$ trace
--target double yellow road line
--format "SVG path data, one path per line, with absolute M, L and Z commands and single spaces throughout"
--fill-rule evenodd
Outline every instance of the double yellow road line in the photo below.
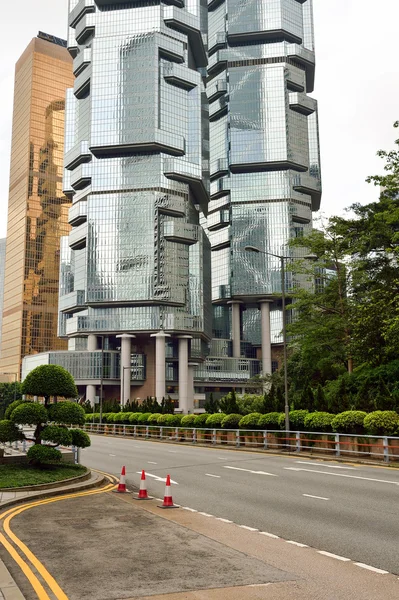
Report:
M 98 471 L 109 479 L 110 483 L 101 489 L 68 494 L 51 498 L 40 500 L 12 508 L 0 514 L 0 519 L 4 533 L 0 533 L 0 541 L 4 547 L 21 569 L 25 575 L 35 591 L 39 600 L 51 600 L 51 599 L 37 576 L 32 569 L 33 567 L 53 593 L 57 600 L 68 600 L 68 597 L 45 567 L 29 549 L 12 531 L 10 527 L 10 521 L 16 516 L 25 511 L 35 507 L 70 499 L 105 493 L 114 489 L 118 479 L 112 475 Z M 15 546 L 19 549 L 20 553 L 16 550 Z

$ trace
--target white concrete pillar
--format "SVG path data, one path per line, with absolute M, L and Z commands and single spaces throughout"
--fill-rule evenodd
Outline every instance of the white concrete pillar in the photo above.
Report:
M 193 414 L 194 410 L 194 374 L 195 370 L 199 363 L 194 363 L 190 362 L 188 365 L 188 379 L 187 410 L 187 414 Z
M 171 336 L 163 331 L 161 331 L 156 334 L 152 334 L 151 337 L 154 337 L 156 342 L 155 355 L 155 395 L 159 403 L 161 402 L 163 397 L 166 397 L 166 363 L 165 365 L 166 355 L 165 345 L 166 339 Z
M 123 334 L 115 336 L 121 340 L 120 376 L 121 381 L 120 396 L 121 406 L 125 406 L 128 401 L 130 401 L 131 383 L 131 340 L 135 338 L 135 336 L 130 334 Z
M 86 400 L 88 400 L 93 408 L 95 406 L 96 386 L 94 385 L 87 385 L 86 388 Z
M 233 356 L 235 358 L 241 358 L 241 324 L 240 311 L 241 313 L 240 305 L 243 304 L 239 301 L 231 301 L 230 303 L 232 310 L 232 334 Z
M 272 373 L 271 341 L 270 311 L 270 306 L 271 300 L 264 299 L 260 301 L 261 319 L 261 332 L 262 354 L 262 374 L 267 375 Z
M 193 337 L 188 335 L 178 336 L 179 343 L 178 356 L 179 403 L 179 409 L 183 411 L 184 415 L 188 413 L 188 360 L 189 356 L 188 347 L 188 341 Z
M 97 342 L 97 336 L 93 334 L 88 335 L 87 350 L 90 352 L 96 351 L 98 349 Z

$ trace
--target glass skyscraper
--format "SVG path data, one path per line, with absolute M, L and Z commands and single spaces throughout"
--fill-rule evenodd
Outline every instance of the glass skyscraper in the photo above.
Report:
M 2 348 L 0 364 L 0 371 L 15 374 L 19 380 L 22 358 L 26 355 L 67 348 L 66 341 L 57 338 L 60 237 L 68 234 L 70 228 L 67 220 L 70 201 L 65 195 L 62 188 L 65 109 L 65 91 L 73 84 L 72 61 L 66 47 L 66 41 L 39 31 L 38 36 L 32 40 L 16 64 L 8 213 L 2 330 Z
M 208 105 L 205 88 L 207 56 L 202 33 L 207 29 L 207 0 L 144 1 L 123 3 L 111 0 L 70 0 L 68 49 L 74 58 L 75 85 L 67 94 L 67 102 L 64 191 L 73 201 L 69 214 L 72 231 L 61 247 L 60 320 L 58 333 L 69 338 L 69 350 L 97 353 L 102 340 L 106 347 L 108 360 L 120 349 L 120 371 L 122 402 L 131 397 L 166 396 L 166 382 L 178 381 L 180 406 L 184 409 L 191 403 L 193 366 L 188 359 L 202 359 L 211 335 L 210 243 L 198 220 L 207 213 L 209 200 L 209 142 Z M 95 382 L 87 382 L 87 396 L 92 402 L 97 394 Z
M 64 193 L 73 201 L 68 215 L 72 231 L 61 243 L 59 335 L 68 338 L 68 353 L 50 353 L 45 360 L 66 366 L 76 378 L 80 390 L 92 403 L 100 396 L 127 399 L 169 395 L 178 398 L 181 410 L 192 411 L 194 395 L 220 394 L 234 387 L 252 387 L 254 375 L 273 371 L 273 347 L 281 343 L 281 273 L 279 259 L 268 254 L 294 258 L 302 253 L 287 246 L 291 237 L 300 237 L 312 228 L 312 212 L 319 209 L 321 190 L 316 101 L 307 94 L 313 91 L 315 64 L 311 0 L 145 0 L 125 2 L 118 0 L 70 0 L 68 48 L 74 59 L 75 84 L 67 93 Z M 297 283 L 288 268 L 285 281 L 288 290 Z M 258 254 L 247 252 L 248 245 L 257 248 Z

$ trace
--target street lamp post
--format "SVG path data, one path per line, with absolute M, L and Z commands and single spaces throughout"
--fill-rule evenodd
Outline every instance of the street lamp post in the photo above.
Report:
M 290 258 L 290 257 L 278 255 L 276 254 L 263 251 L 253 246 L 245 246 L 245 250 L 247 251 L 274 257 L 280 259 L 281 275 L 281 287 L 282 309 L 282 323 L 283 345 L 284 375 L 284 379 L 285 419 L 285 428 L 288 433 L 290 429 L 289 416 L 288 382 L 287 355 L 286 317 L 286 304 L 285 271 L 285 265 L 284 261 Z

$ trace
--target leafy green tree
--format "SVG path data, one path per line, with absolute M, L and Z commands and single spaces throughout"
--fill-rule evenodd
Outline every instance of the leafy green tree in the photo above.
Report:
M 378 391 L 375 399 L 376 411 L 389 411 L 393 410 L 394 401 L 390 392 L 387 386 L 381 377 L 380 377 L 378 385 Z
M 21 386 L 20 382 L 15 382 L 11 383 L 0 383 L 0 419 L 5 416 L 5 412 L 7 408 L 13 401 L 17 399 L 21 399 L 22 395 Z
M 310 412 L 314 410 L 314 395 L 312 389 L 309 384 L 304 388 L 304 389 L 301 396 L 300 403 L 300 408 L 303 410 L 307 410 Z
M 235 390 L 230 391 L 227 395 L 220 399 L 219 403 L 221 412 L 225 414 L 225 415 L 230 414 L 236 414 L 240 412 L 238 404 Z
M 323 388 L 321 384 L 319 383 L 317 387 L 316 392 L 314 398 L 314 410 L 318 412 L 327 412 L 328 410 L 328 404 L 326 400 Z
M 73 377 L 67 370 L 57 365 L 41 365 L 30 372 L 22 383 L 22 391 L 24 395 L 42 397 L 45 399 L 45 405 L 48 405 L 51 397 L 76 398 L 78 393 Z
M 209 401 L 205 403 L 205 411 L 210 414 L 214 414 L 218 412 L 219 412 L 219 403 L 218 401 L 214 399 L 213 393 L 211 392 L 210 394 Z

